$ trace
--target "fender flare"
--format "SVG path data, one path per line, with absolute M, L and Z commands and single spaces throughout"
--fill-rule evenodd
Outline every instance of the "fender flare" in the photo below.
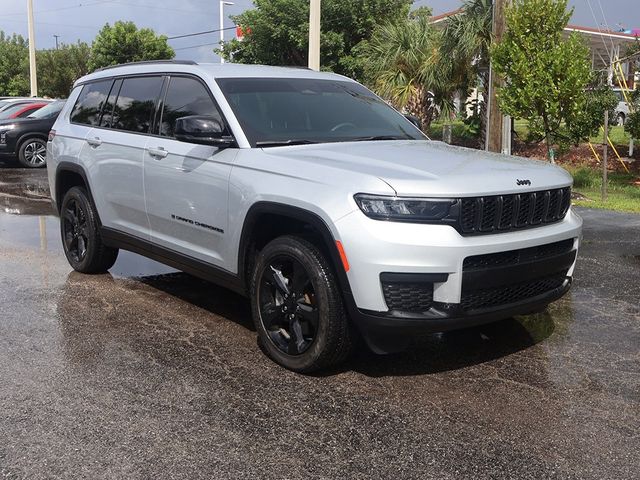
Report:
M 55 199 L 51 199 L 54 201 L 56 212 L 60 213 L 62 198 L 60 189 L 62 176 L 61 173 L 70 172 L 77 174 L 82 178 L 90 200 L 94 206 L 96 206 L 92 193 L 88 177 L 84 168 L 78 164 L 66 161 L 62 161 L 57 165 L 55 175 Z M 102 224 L 98 213 L 98 220 L 100 227 Z
M 302 208 L 276 202 L 262 201 L 252 205 L 246 214 L 241 233 L 238 254 L 238 274 L 248 289 L 248 283 L 245 277 L 246 255 L 248 244 L 252 236 L 254 227 L 261 214 L 274 214 L 292 218 L 309 224 L 320 233 L 324 245 L 329 253 L 329 261 L 337 277 L 340 289 L 346 297 L 347 303 L 352 296 L 349 282 L 340 257 L 333 234 L 325 221 L 315 213 Z

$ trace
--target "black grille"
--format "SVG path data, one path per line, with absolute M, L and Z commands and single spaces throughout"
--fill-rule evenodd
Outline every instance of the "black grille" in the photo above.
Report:
M 558 275 L 526 283 L 481 290 L 476 290 L 469 292 L 462 291 L 461 305 L 464 310 L 475 310 L 509 304 L 517 302 L 548 293 L 561 287 L 566 279 L 565 274 L 558 274 Z
M 420 313 L 429 310 L 433 303 L 433 283 L 383 282 L 382 285 L 386 303 L 389 310 L 394 310 L 413 313 Z
M 557 222 L 564 218 L 570 206 L 571 198 L 571 188 L 564 188 L 519 194 L 466 198 L 462 199 L 461 203 L 460 226 L 462 233 L 467 235 L 509 231 Z
M 569 239 L 562 241 L 553 243 L 529 248 L 482 255 L 473 256 L 465 258 L 463 265 L 463 270 L 483 269 L 501 266 L 514 265 L 522 262 L 533 261 L 551 257 L 571 251 L 573 249 L 574 239 Z

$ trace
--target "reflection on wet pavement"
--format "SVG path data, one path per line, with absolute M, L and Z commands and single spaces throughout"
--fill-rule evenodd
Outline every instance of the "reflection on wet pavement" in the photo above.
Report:
M 640 216 L 584 210 L 586 229 L 573 291 L 543 313 L 421 339 L 409 352 L 382 358 L 362 350 L 342 368 L 311 378 L 278 368 L 259 351 L 246 300 L 232 292 L 123 251 L 111 274 L 88 276 L 72 272 L 62 254 L 56 217 L 0 215 L 0 412 L 0 476 L 11 478 L 525 478 L 634 479 L 640 470 L 640 274 Z

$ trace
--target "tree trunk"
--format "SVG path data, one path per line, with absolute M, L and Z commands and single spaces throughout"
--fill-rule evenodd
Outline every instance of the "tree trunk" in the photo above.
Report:
M 547 115 L 543 113 L 543 122 L 547 152 L 547 157 L 551 163 L 555 163 L 554 156 L 551 155 L 551 149 L 552 145 L 551 140 L 551 135 L 549 123 Z
M 480 75 L 481 85 L 483 89 L 483 98 L 481 102 L 479 102 L 479 111 L 478 113 L 480 117 L 479 138 L 479 149 L 485 150 L 486 144 L 487 122 L 487 103 L 488 81 L 488 71 L 484 72 Z

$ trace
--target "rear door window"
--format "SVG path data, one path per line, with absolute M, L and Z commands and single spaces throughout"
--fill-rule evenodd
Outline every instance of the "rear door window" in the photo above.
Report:
M 94 126 L 99 124 L 101 112 L 109 94 L 113 80 L 109 79 L 107 80 L 91 83 L 84 86 L 75 104 L 70 117 L 72 123 L 76 123 Z
M 163 83 L 163 76 L 146 76 L 144 77 L 133 77 L 124 79 L 114 108 L 111 128 L 138 133 L 149 133 L 153 119 L 157 100 L 160 94 Z
M 222 117 L 206 87 L 199 81 L 193 78 L 185 77 L 171 77 L 165 98 L 161 120 L 159 123 L 159 132 L 161 136 L 173 137 L 175 123 L 178 118 L 189 116 L 207 116 L 214 117 L 224 124 Z

